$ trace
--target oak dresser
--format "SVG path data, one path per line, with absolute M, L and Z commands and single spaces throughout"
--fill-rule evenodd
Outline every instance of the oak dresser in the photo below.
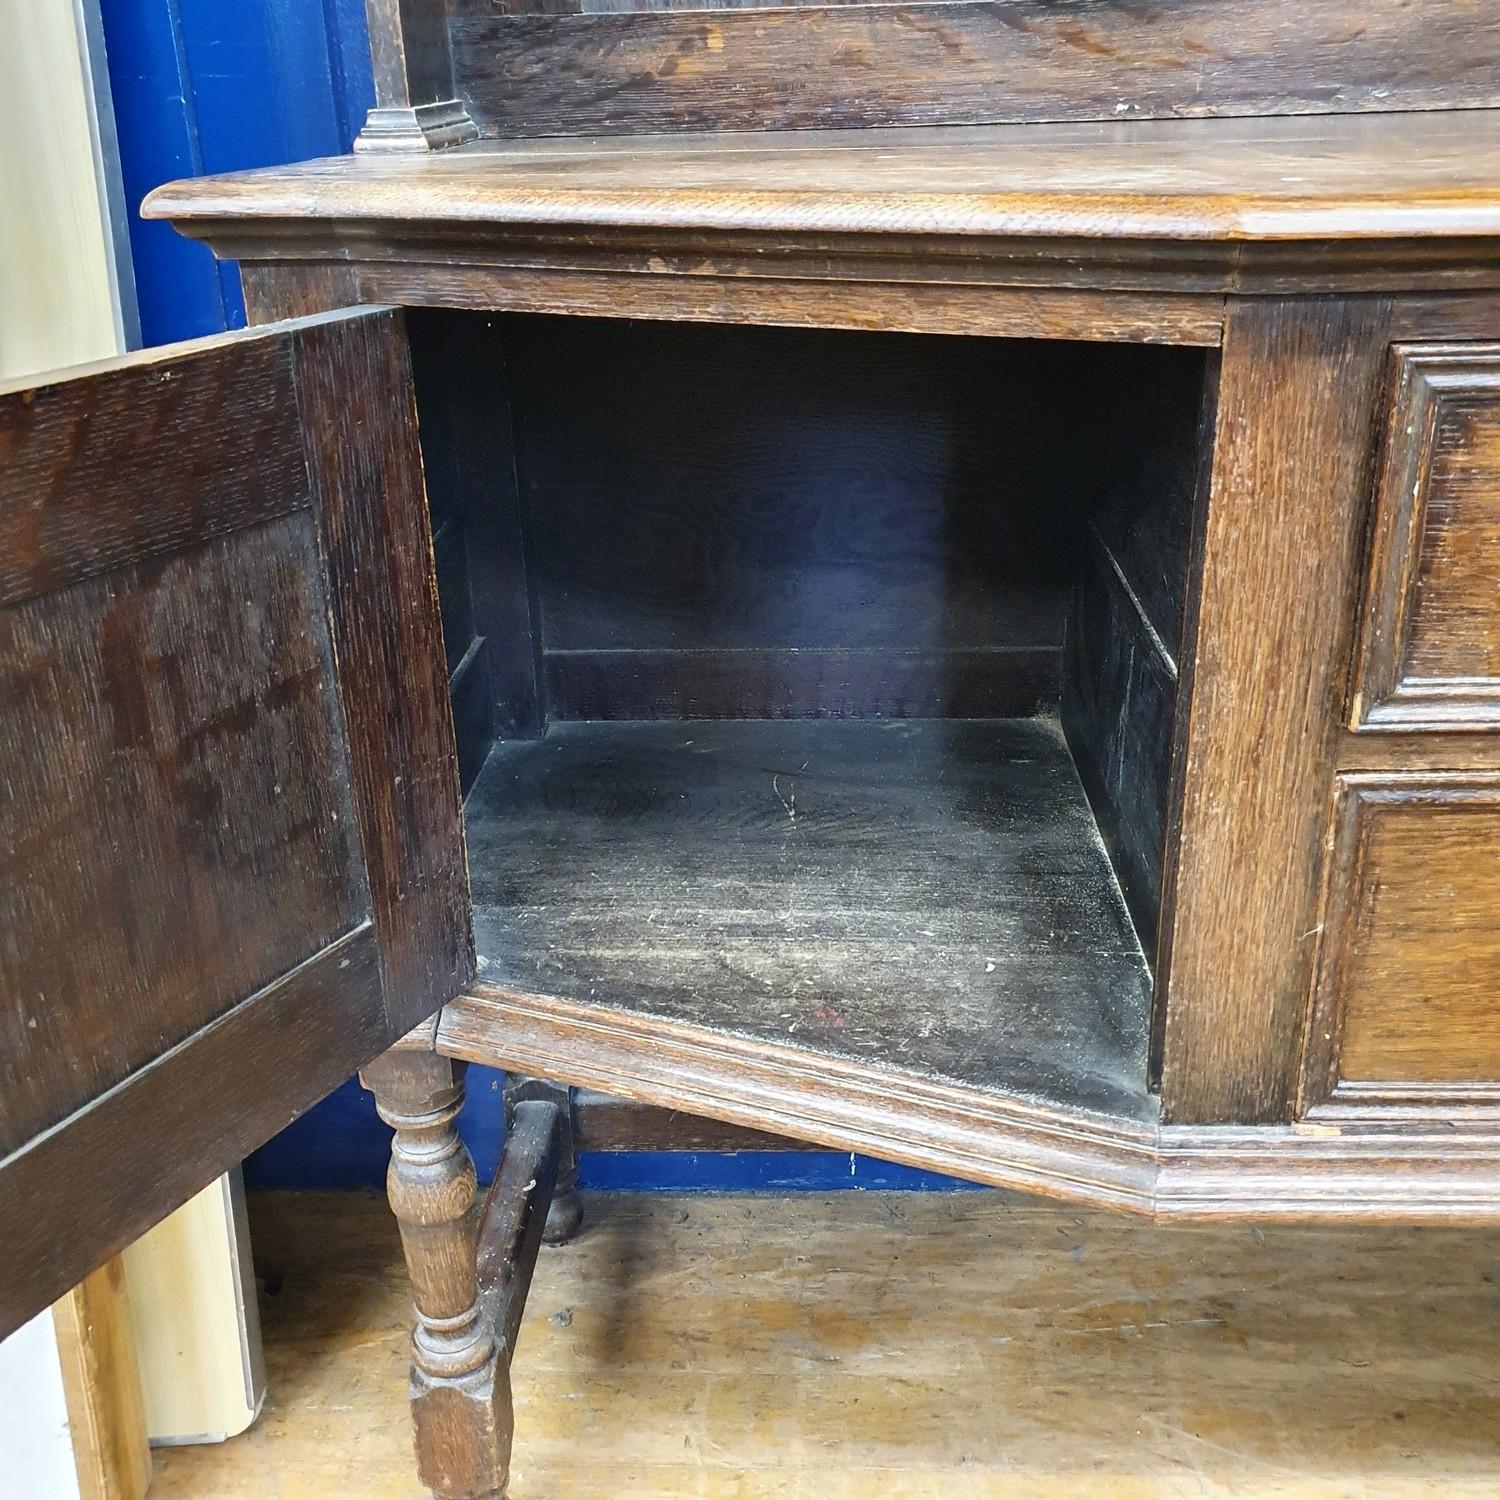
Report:
M 390 1189 L 415 1287 L 412 1401 L 422 1479 L 447 1500 L 503 1493 L 510 1443 L 509 1360 L 539 1241 L 575 1230 L 578 1145 L 810 1142 L 1159 1218 L 1486 1220 L 1500 1215 L 1500 14 L 1476 0 L 982 0 L 696 5 L 670 0 L 368 0 L 378 101 L 352 156 L 164 186 L 144 207 L 239 264 L 253 329 L 35 383 L 0 398 L 0 1220 L 0 1332 L 23 1319 L 359 1067 L 395 1133 Z M 470 1060 L 510 1071 L 506 1160 L 484 1201 L 453 1125 Z

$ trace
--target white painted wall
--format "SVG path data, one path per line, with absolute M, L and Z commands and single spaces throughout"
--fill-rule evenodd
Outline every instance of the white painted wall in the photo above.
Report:
M 0 1453 L 5 1454 L 5 1493 L 30 1500 L 77 1500 L 79 1490 L 70 1437 L 64 1389 L 51 1313 L 47 1310 L 0 1344 Z

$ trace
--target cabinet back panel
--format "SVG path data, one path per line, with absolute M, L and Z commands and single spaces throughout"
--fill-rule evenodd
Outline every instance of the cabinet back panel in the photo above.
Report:
M 520 320 L 514 343 L 516 419 L 550 713 L 558 718 L 1001 715 L 1032 712 L 1056 702 L 1065 593 L 1077 539 L 1070 518 L 1074 452 L 1064 428 L 1086 346 L 569 320 Z
M 1148 7 L 1131 0 L 961 0 L 934 4 L 778 4 L 684 5 L 681 0 L 452 0 L 450 30 L 457 86 L 482 133 L 501 136 L 642 133 L 690 129 L 776 129 L 1357 112 L 1500 105 L 1500 28 L 1484 24 L 1473 0 L 1327 0 L 1180 0 Z

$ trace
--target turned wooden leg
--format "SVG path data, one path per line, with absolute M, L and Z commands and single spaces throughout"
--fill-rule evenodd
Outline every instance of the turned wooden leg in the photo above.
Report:
M 504 1495 L 514 1428 L 507 1356 L 497 1343 L 492 1316 L 481 1298 L 477 1268 L 479 1222 L 474 1164 L 453 1126 L 464 1097 L 464 1064 L 430 1053 L 397 1050 L 387 1053 L 363 1072 L 362 1082 L 374 1095 L 380 1116 L 395 1129 L 388 1180 L 389 1202 L 398 1221 L 415 1302 L 410 1393 L 420 1479 L 442 1500 L 483 1500 Z

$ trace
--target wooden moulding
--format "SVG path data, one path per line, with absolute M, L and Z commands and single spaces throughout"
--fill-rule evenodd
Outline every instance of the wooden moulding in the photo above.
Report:
M 1500 344 L 1468 342 L 1396 345 L 1391 351 L 1384 412 L 1383 452 L 1376 486 L 1349 726 L 1356 733 L 1440 731 L 1446 733 L 1500 729 L 1500 605 L 1493 588 L 1493 558 L 1500 535 L 1500 507 L 1495 500 L 1500 473 Z
M 405 302 L 751 320 L 732 311 L 733 293 L 755 287 L 770 320 L 778 298 L 802 315 L 859 282 L 883 289 L 863 318 L 899 317 L 902 296 L 957 297 L 953 316 L 975 314 L 962 293 L 983 286 L 1166 296 L 1476 289 L 1500 285 L 1500 166 L 1482 128 L 1491 116 L 1438 111 L 1312 119 L 1146 121 L 1112 125 L 1032 125 L 480 143 L 415 158 L 338 158 L 170 184 L 154 191 L 142 208 L 239 261 L 340 261 L 359 268 L 364 294 Z M 1210 341 L 1213 304 L 1167 301 L 1158 312 L 1197 333 L 1167 332 L 1178 341 Z M 1148 318 L 1153 305 L 1115 304 L 1114 317 Z M 1050 337 L 1042 304 L 1032 331 Z M 669 311 L 674 296 L 698 310 Z
M 658 1105 L 672 1106 L 746 1127 L 1054 1196 L 1083 1196 L 1111 1206 L 1148 1211 L 1151 1129 L 1146 1125 L 941 1083 L 896 1069 L 869 1066 L 772 1042 L 754 1041 L 691 1025 L 646 1018 L 616 1008 L 525 995 L 480 984 L 444 1008 L 437 1043 L 444 1054 L 512 1068 Z M 998 1138 L 1007 1142 L 1003 1160 L 991 1149 Z
M 441 1053 L 476 1062 L 524 1070 L 651 1104 L 684 1109 L 743 1128 L 770 1131 L 1000 1186 L 1167 1219 L 1490 1221 L 1500 1218 L 1500 1132 L 1481 1124 L 1463 1133 L 1438 1120 L 1407 1128 L 1394 1124 L 1226 1126 L 1165 1126 L 1127 1123 L 999 1093 L 945 1085 L 887 1068 L 875 1070 L 782 1045 L 752 1041 L 591 1004 L 581 1005 L 477 985 L 443 1010 L 436 1039 Z
M 1432 1122 L 1497 1119 L 1500 1050 L 1493 1022 L 1493 978 L 1500 953 L 1494 922 L 1500 870 L 1494 851 L 1500 827 L 1500 777 L 1493 773 L 1404 771 L 1339 775 L 1332 800 L 1330 852 L 1319 924 L 1320 944 L 1305 1045 L 1303 1108 L 1312 1118 L 1331 1120 L 1390 1117 Z
M 327 290 L 312 300 L 278 304 L 302 310 L 366 303 L 470 310 L 894 332 L 1218 346 L 1222 335 L 1224 298 L 1214 285 L 1232 280 L 1230 270 L 1186 275 L 1195 289 L 1155 291 L 1126 285 L 1106 289 L 1026 283 L 1067 278 L 1060 249 L 1057 268 L 1020 269 L 1010 285 L 1003 270 L 990 282 L 964 284 L 924 278 L 923 266 L 895 249 L 889 260 L 858 265 L 812 248 L 795 264 L 741 251 L 720 261 L 686 251 L 666 257 L 639 246 L 589 255 L 583 265 L 546 265 L 530 250 L 512 252 L 499 245 L 476 251 L 430 246 L 411 254 L 376 252 L 372 259 L 347 259 L 349 248 L 327 240 L 308 243 L 290 238 L 268 259 L 266 241 L 233 232 L 228 238 L 206 235 L 218 255 L 239 259 L 247 287 L 304 281 Z M 1084 247 L 1072 245 L 1073 265 Z M 1150 274 L 1117 280 L 1151 280 Z

